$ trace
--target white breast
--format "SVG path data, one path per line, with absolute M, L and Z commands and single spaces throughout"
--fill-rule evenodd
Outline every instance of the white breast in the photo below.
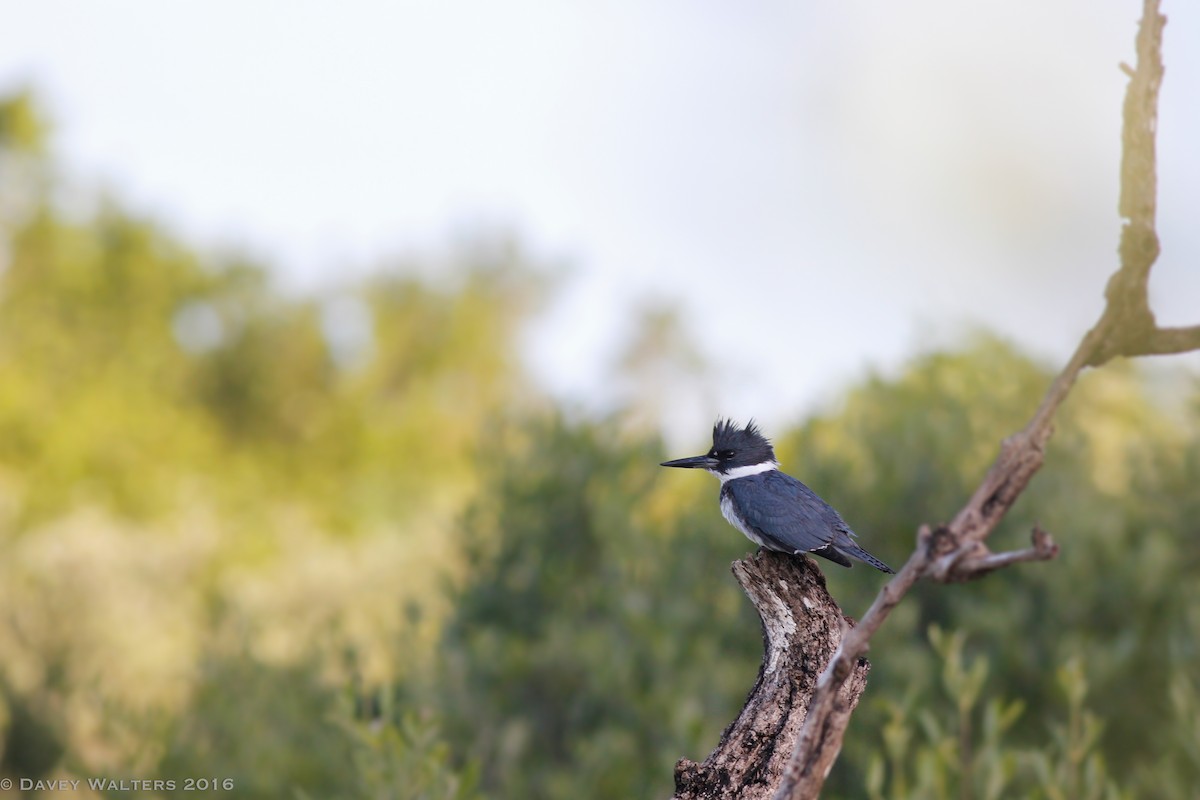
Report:
M 743 533 L 746 537 L 759 546 L 767 546 L 763 539 L 756 534 L 753 530 L 743 525 L 743 524 L 734 512 L 733 503 L 732 498 L 727 495 L 722 495 L 720 502 L 720 508 L 723 515 L 729 523 Z

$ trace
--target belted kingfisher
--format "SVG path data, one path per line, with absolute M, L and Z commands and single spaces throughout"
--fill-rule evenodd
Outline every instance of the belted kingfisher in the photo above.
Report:
M 660 466 L 705 469 L 721 479 L 720 508 L 725 518 L 752 541 L 768 549 L 791 554 L 814 553 L 848 568 L 851 556 L 887 573 L 895 573 L 891 568 L 855 544 L 853 532 L 838 513 L 803 483 L 779 470 L 772 445 L 752 421 L 743 429 L 730 420 L 718 420 L 713 429 L 713 445 L 707 454 L 664 462 Z

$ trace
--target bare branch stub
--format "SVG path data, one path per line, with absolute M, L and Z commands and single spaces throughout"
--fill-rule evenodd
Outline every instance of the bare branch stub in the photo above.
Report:
M 811 558 L 763 551 L 733 564 L 733 572 L 759 613 L 763 626 L 764 654 L 756 682 L 739 716 L 724 732 L 717 747 L 702 763 L 683 759 L 675 766 L 676 800 L 767 798 L 771 795 L 791 754 L 819 676 L 853 621 L 845 617 L 826 589 L 824 576 Z M 839 713 L 832 716 L 833 724 L 845 725 L 865 686 L 869 663 L 860 658 L 844 678 L 838 698 Z M 836 751 L 829 752 L 829 764 L 836 756 Z
M 1164 74 L 1161 45 L 1166 18 L 1160 13 L 1158 0 L 1144 0 L 1143 14 L 1136 39 L 1137 65 L 1130 75 L 1123 107 L 1122 148 L 1118 210 L 1124 220 L 1119 243 L 1120 266 L 1106 285 L 1106 309 L 1095 329 L 1097 345 L 1088 362 L 1088 366 L 1098 366 L 1118 355 L 1133 356 L 1182 351 L 1163 348 L 1167 341 L 1161 337 L 1148 301 L 1148 275 L 1160 252 L 1160 245 L 1156 230 L 1156 207 L 1157 189 L 1156 144 L 1158 98 Z
M 1118 214 L 1140 227 L 1154 229 L 1157 191 L 1156 180 L 1156 140 L 1158 97 L 1164 73 L 1161 52 L 1162 33 L 1167 19 L 1159 12 L 1159 0 L 1144 0 L 1142 17 L 1136 39 L 1137 63 L 1128 85 L 1123 108 L 1122 152 Z M 1122 262 L 1126 267 L 1137 266 L 1143 277 L 1154 262 Z
M 976 580 L 998 569 L 1022 562 L 1041 561 L 1053 559 L 1058 555 L 1059 547 L 1050 534 L 1036 526 L 1031 533 L 1032 546 L 1021 550 L 997 553 L 993 553 L 981 544 L 982 552 L 977 556 L 950 564 L 943 572 L 929 576 L 941 582 L 962 582 Z
M 1165 355 L 1182 353 L 1200 349 L 1200 325 L 1187 327 L 1155 328 L 1144 338 L 1128 342 L 1122 355 L 1133 356 Z

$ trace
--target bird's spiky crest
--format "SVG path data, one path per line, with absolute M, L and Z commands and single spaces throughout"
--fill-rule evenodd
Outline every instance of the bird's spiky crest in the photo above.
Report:
M 762 433 L 753 419 L 748 422 L 745 427 L 741 427 L 731 419 L 717 419 L 713 429 L 713 449 L 717 451 L 728 450 L 733 450 L 744 453 L 755 453 L 764 455 L 763 460 L 774 460 L 774 454 L 771 442 Z

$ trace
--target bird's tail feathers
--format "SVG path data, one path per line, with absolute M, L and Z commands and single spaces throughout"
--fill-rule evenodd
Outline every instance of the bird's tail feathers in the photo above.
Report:
M 886 564 L 863 549 L 851 544 L 840 544 L 836 547 L 841 553 L 857 559 L 885 573 L 894 574 L 895 571 Z

